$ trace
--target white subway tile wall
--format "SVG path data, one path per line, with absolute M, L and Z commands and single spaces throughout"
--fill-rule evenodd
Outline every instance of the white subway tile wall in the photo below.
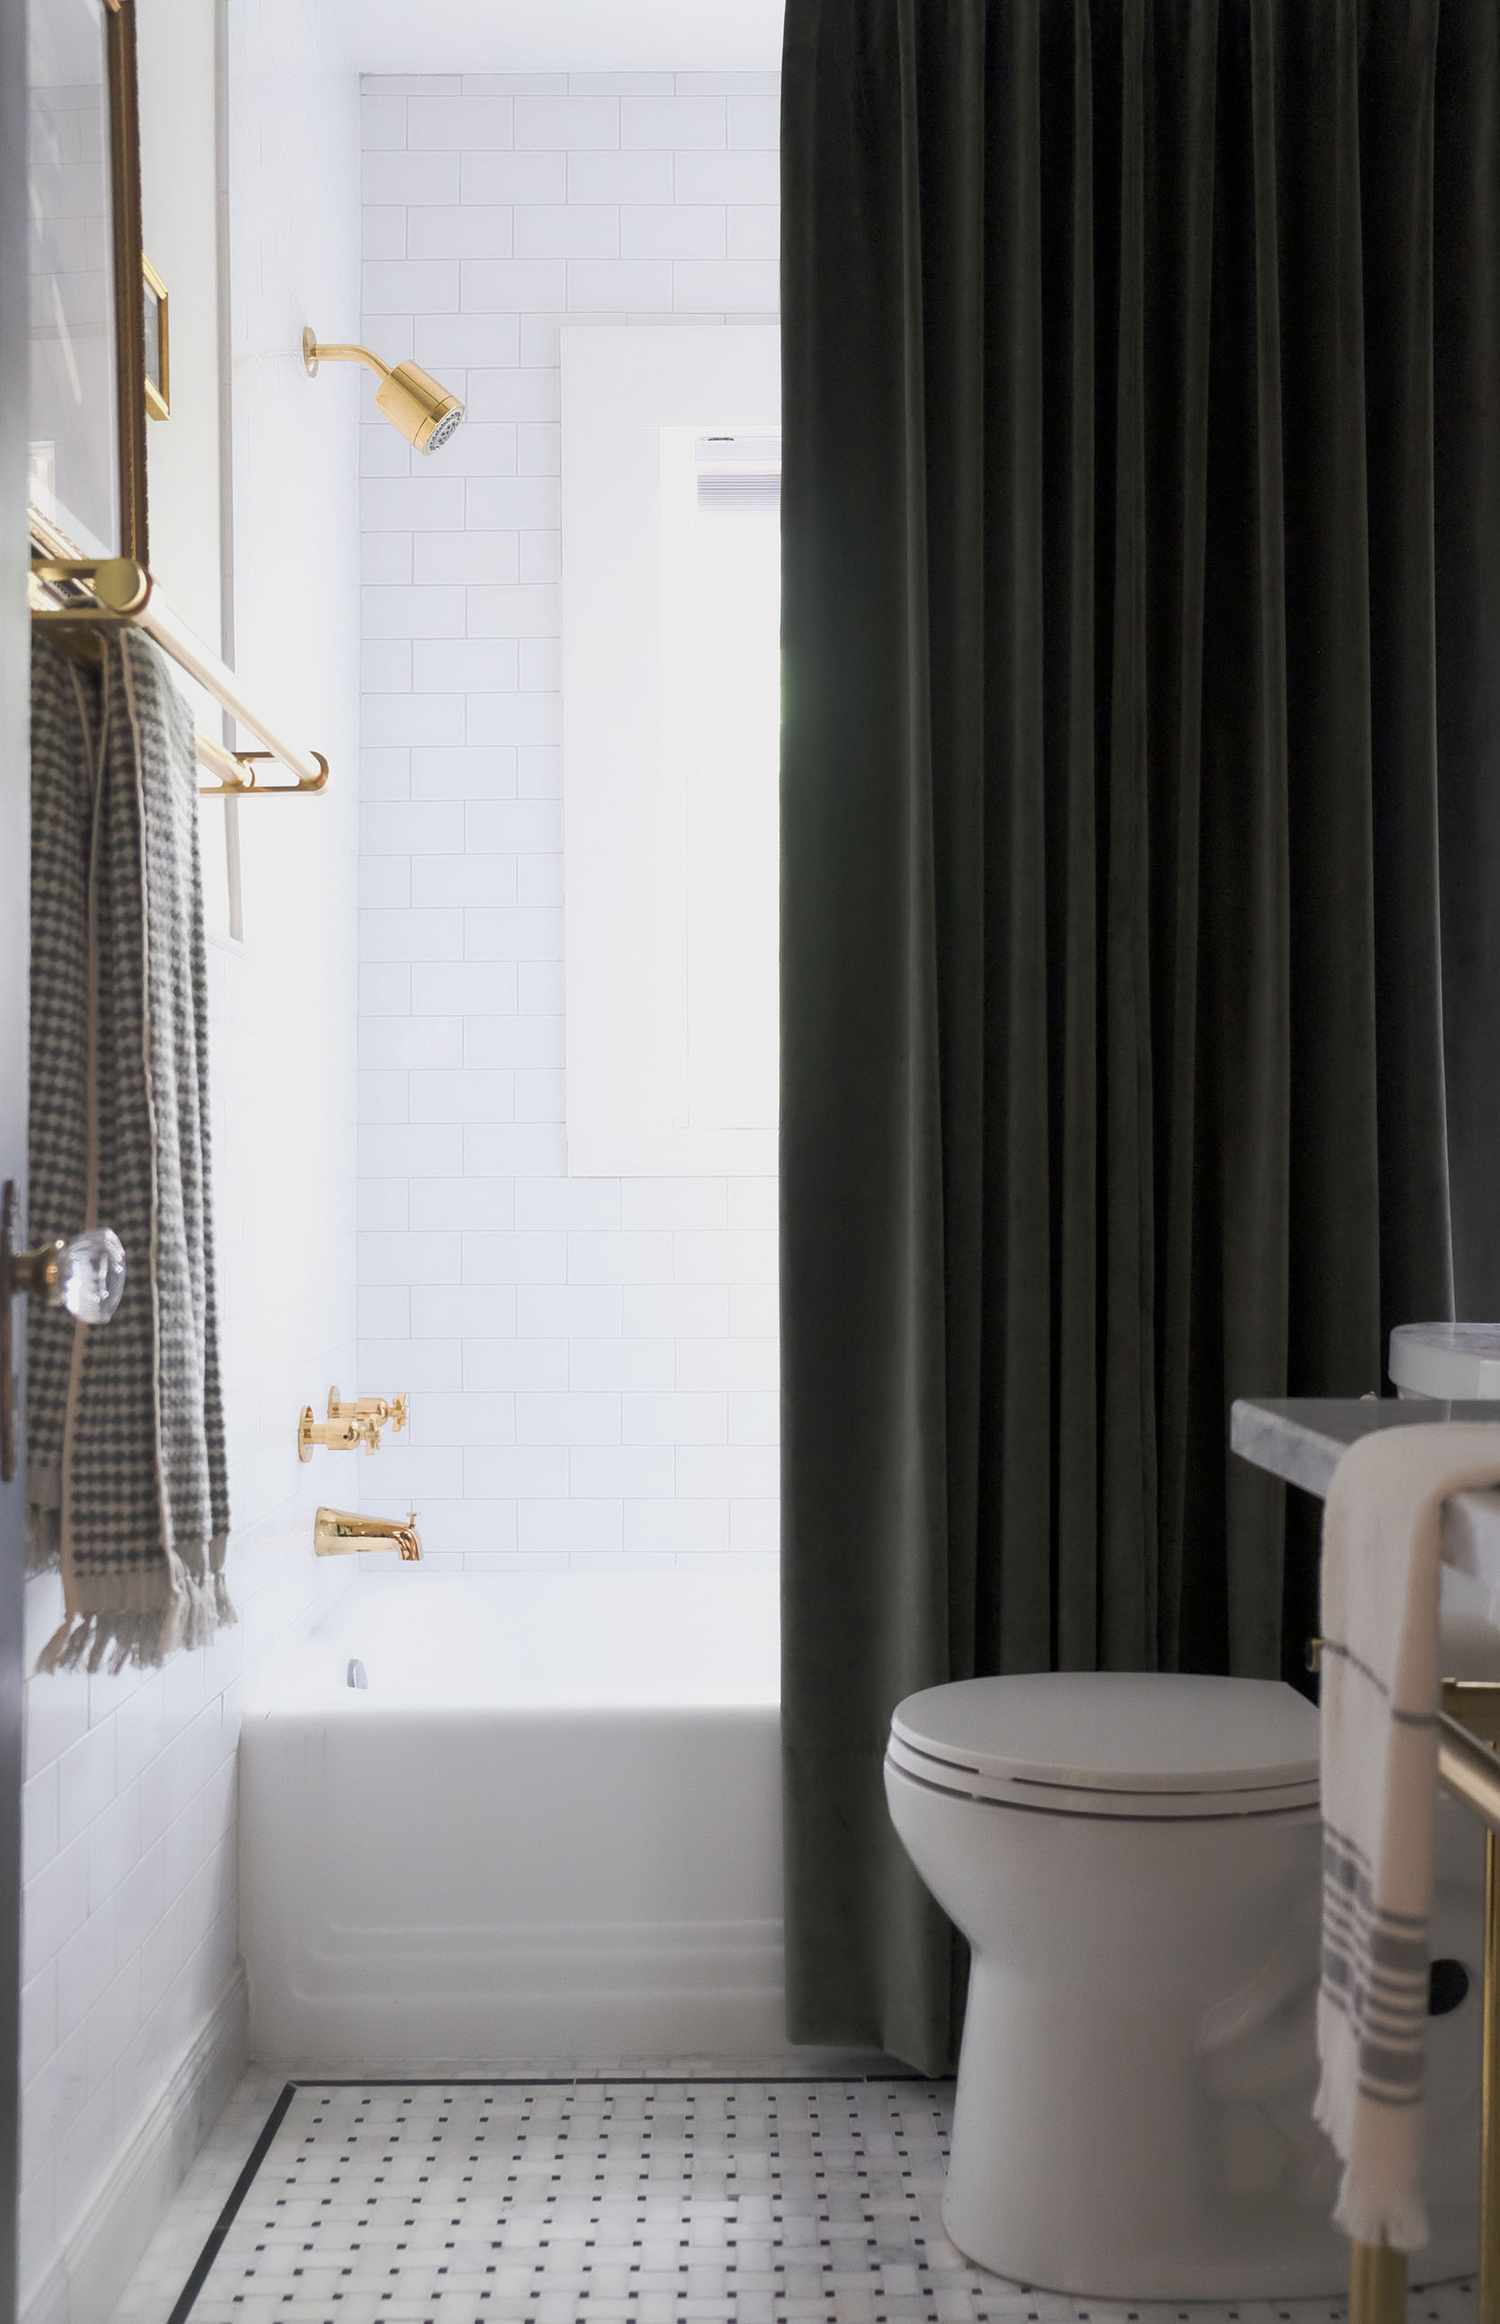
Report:
M 356 660 L 345 614 L 356 577 L 355 379 L 336 372 L 309 388 L 296 341 L 302 319 L 352 322 L 359 268 L 357 102 L 333 33 L 302 0 L 238 0 L 229 17 L 229 188 L 236 483 L 236 625 L 245 666 L 275 671 L 336 768 L 328 797 L 274 825 L 246 809 L 241 827 L 245 941 L 212 943 L 208 954 L 221 1333 L 233 1521 L 229 1576 L 240 1625 L 158 1670 L 33 1676 L 27 1683 L 20 2230 L 22 2313 L 68 2313 L 58 2271 L 69 2239 L 229 1991 L 238 1960 L 235 1757 L 244 1676 L 305 1632 L 352 1583 L 352 1561 L 316 1562 L 310 1551 L 315 1501 L 353 1497 L 357 1480 L 334 1461 L 302 1468 L 293 1446 L 296 1406 L 353 1373 L 354 1008 Z M 62 1617 L 61 1585 L 49 1574 L 27 1584 L 28 1667 Z M 311 990 L 320 995 L 316 1043 L 288 1038 Z M 174 282 L 174 294 L 212 309 L 215 285 Z M 204 115 L 214 108 L 211 37 L 202 46 Z M 212 178 L 183 197 L 214 201 Z M 371 1388 L 401 1385 L 382 1368 Z
M 412 1437 L 380 1482 L 419 1501 L 434 1565 L 641 1565 L 732 1558 L 774 1561 L 779 1540 L 774 1180 L 575 1180 L 565 1176 L 559 678 L 559 329 L 564 322 L 766 320 L 778 312 L 776 76 L 684 74 L 469 76 L 435 87 L 368 75 L 364 83 L 365 334 L 388 361 L 410 353 L 467 400 L 467 425 L 432 462 L 410 453 L 367 405 L 361 435 L 365 677 L 361 843 L 359 1374 L 411 1385 Z
M 243 1671 L 284 1641 L 300 1637 L 350 1582 L 347 1567 L 315 1569 L 308 1553 L 310 1511 L 300 1510 L 236 1534 L 230 1561 L 240 1627 L 154 1671 L 64 1673 L 28 1681 L 23 1811 L 22 2168 L 20 2211 L 23 2298 L 30 2299 L 111 2167 L 123 2155 L 230 1983 L 237 1962 L 236 1761 Z M 28 1664 L 63 1616 L 60 1584 L 50 1575 L 27 1585 Z

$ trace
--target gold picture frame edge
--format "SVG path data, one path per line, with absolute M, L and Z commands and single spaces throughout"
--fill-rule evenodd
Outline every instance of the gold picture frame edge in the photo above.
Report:
M 99 0 L 105 45 L 105 86 L 109 107 L 109 123 L 117 464 L 119 483 L 119 553 L 149 567 L 143 312 L 140 291 L 143 264 L 136 30 L 133 0 Z M 31 545 L 43 557 L 78 551 L 33 505 L 27 510 Z M 130 285 L 130 296 L 121 296 L 121 285 Z
M 139 290 L 143 252 L 135 0 L 105 0 L 111 125 L 111 168 L 115 254 L 115 314 L 122 551 L 149 568 L 143 315 Z
M 144 335 L 142 355 L 143 393 L 147 417 L 158 421 L 167 420 L 171 417 L 170 354 L 170 299 L 167 285 L 143 251 L 141 263 L 143 284 L 156 301 L 158 310 L 159 380 L 153 380 L 145 370 Z

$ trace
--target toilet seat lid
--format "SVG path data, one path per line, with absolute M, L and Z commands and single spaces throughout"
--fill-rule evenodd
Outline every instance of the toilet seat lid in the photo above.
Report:
M 933 1761 L 1012 1782 L 1116 1793 L 1209 1796 L 1304 1787 L 1315 1797 L 1318 1777 L 1318 1719 L 1314 1707 L 1284 1683 L 1186 1674 L 1031 1673 L 956 1682 L 919 1692 L 899 1704 L 892 1718 L 892 1734 Z

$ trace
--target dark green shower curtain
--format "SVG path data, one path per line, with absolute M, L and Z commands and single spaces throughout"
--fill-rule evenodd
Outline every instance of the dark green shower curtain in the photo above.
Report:
M 1239 1393 L 1359 1393 L 1381 1384 L 1384 1332 L 1397 1319 L 1500 1311 L 1500 19 L 1486 0 L 939 0 L 789 0 L 783 79 L 784 602 L 782 1215 L 785 1730 L 790 2028 L 799 2040 L 875 2042 L 926 2068 L 949 2056 L 955 2023 L 951 1941 L 887 1829 L 880 1761 L 891 1706 L 909 1690 L 975 1672 L 1157 1666 L 1274 1674 L 1305 1561 L 1284 1555 L 1280 1492 L 1226 1456 L 1227 1404 Z

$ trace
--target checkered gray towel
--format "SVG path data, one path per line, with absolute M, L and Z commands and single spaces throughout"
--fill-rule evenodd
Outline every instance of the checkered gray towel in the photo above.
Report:
M 1388 1428 L 1354 1443 L 1338 1462 L 1325 1503 L 1322 1558 L 1321 1808 L 1324 1831 L 1323 1949 L 1317 2025 L 1321 2075 L 1315 2110 L 1345 2166 L 1336 2221 L 1354 2240 L 1412 2251 L 1426 2244 L 1428 2229 L 1422 2190 L 1424 2053 L 1429 2002 L 1429 1923 L 1432 1896 L 1440 1692 L 1439 1615 L 1442 1512 L 1448 1495 L 1500 1482 L 1500 1424 L 1430 1424 Z
M 157 1663 L 176 1647 L 200 1644 L 234 1617 L 222 1571 L 229 1520 L 217 1341 L 210 1187 L 207 994 L 192 723 L 161 654 L 145 637 L 128 631 L 104 638 L 102 666 L 82 665 L 40 639 L 33 652 L 29 1212 L 33 1244 L 95 1223 L 113 1227 L 126 1247 L 128 1274 L 122 1302 L 107 1327 L 88 1328 L 33 1303 L 28 1320 L 27 1498 L 29 1563 L 61 1568 L 67 1619 L 41 1654 L 39 1668 Z

